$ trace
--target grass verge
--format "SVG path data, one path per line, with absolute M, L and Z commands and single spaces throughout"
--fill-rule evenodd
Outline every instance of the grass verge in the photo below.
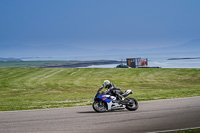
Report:
M 93 101 L 93 97 L 98 89 L 102 84 L 103 80 L 108 79 L 119 87 L 124 91 L 128 89 L 133 89 L 133 97 L 140 101 L 185 97 L 200 96 L 200 69 L 165 69 L 147 68 L 135 69 L 113 68 L 108 69 L 106 68 L 0 68 L 0 111 L 17 110 L 37 109 L 65 107 L 80 106 L 90 105 Z

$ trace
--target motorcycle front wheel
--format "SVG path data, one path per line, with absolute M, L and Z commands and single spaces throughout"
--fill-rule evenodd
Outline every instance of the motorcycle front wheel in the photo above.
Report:
M 138 103 L 136 99 L 132 98 L 127 98 L 125 99 L 129 101 L 127 105 L 126 104 L 126 109 L 128 109 L 130 111 L 134 111 L 138 109 Z
M 106 104 L 104 101 L 100 100 L 96 101 L 94 101 L 93 104 L 93 108 L 95 111 L 100 113 L 103 112 L 107 111 Z

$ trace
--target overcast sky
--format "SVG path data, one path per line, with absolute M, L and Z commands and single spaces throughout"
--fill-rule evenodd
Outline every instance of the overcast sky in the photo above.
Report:
M 0 0 L 0 48 L 6 50 L 12 47 L 17 49 L 18 47 L 23 50 L 23 47 L 37 46 L 45 47 L 48 51 L 48 47 L 54 45 L 54 46 L 65 45 L 65 46 L 89 49 L 100 49 L 104 50 L 111 49 L 122 49 L 145 48 L 151 48 L 167 46 L 177 45 L 196 39 L 200 39 L 200 0 Z M 29 50 L 25 50 L 24 57 Z

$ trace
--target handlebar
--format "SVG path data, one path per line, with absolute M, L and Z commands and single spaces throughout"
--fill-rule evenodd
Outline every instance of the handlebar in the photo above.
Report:
M 98 91 L 99 92 L 104 88 L 102 87 L 100 87 Z
M 106 94 L 110 91 L 109 90 L 105 90 L 102 92 L 102 94 Z M 102 87 L 101 86 L 97 92 L 101 93 L 100 92 L 103 88 L 104 87 Z

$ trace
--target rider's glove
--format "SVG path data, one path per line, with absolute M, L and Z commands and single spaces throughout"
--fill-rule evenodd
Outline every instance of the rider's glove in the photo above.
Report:
M 108 93 L 107 92 L 107 90 L 103 91 L 104 94 Z

